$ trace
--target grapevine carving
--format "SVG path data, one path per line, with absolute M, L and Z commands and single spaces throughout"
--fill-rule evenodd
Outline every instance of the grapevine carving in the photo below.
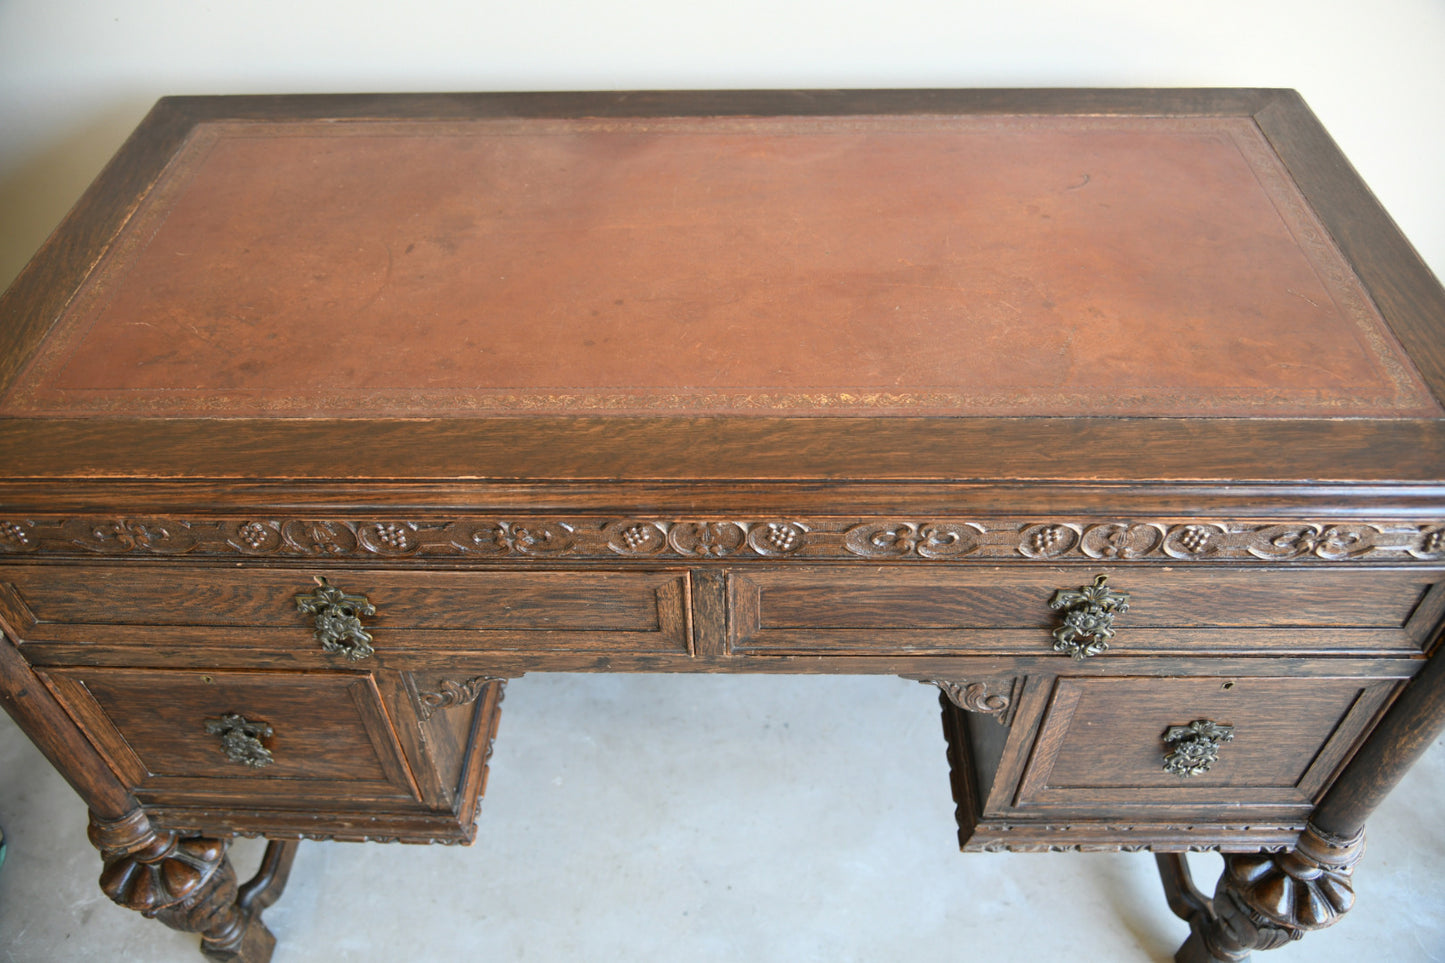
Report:
M 669 527 L 668 540 L 671 547 L 680 554 L 688 556 L 711 557 L 721 557 L 733 555 L 743 549 L 746 541 L 746 532 L 743 526 L 734 522 L 682 522 Z
M 569 554 L 576 544 L 572 526 L 562 522 L 543 520 L 530 520 L 525 522 L 496 521 L 492 522 L 460 522 L 445 526 L 444 531 L 448 536 L 448 545 L 462 554 L 477 554 L 489 556 L 522 555 L 542 557 Z
M 802 551 L 806 544 L 807 529 L 799 523 L 783 521 L 771 521 L 750 526 L 747 539 L 748 543 L 760 556 L 786 556 L 796 554 Z
M 844 541 L 847 552 L 866 557 L 901 557 L 915 554 L 924 558 L 943 558 L 967 555 L 980 547 L 977 536 L 981 529 L 967 524 L 947 523 L 922 523 L 888 521 L 861 524 L 846 530 Z
M 35 536 L 31 524 L 23 521 L 5 521 L 0 523 L 0 552 L 7 553 L 17 553 L 30 552 L 36 550 Z
M 72 544 L 90 552 L 109 555 L 139 553 L 169 555 L 186 554 L 196 547 L 197 541 L 188 523 L 180 520 L 116 518 L 92 520 L 84 519 L 69 522 L 64 528 Z
M 426 558 L 476 559 L 627 558 L 729 559 L 794 557 L 942 563 L 951 560 L 1042 560 L 1297 562 L 1392 562 L 1445 561 L 1445 520 L 1406 523 L 1191 520 L 1187 521 L 867 518 L 678 519 L 604 516 L 422 519 L 176 518 L 105 517 L 0 517 L 0 555 L 278 557 L 336 560 Z

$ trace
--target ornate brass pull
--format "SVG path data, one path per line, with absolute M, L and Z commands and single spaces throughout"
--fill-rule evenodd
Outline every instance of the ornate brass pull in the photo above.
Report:
M 1184 778 L 1207 773 L 1217 760 L 1220 746 L 1233 738 L 1233 727 L 1206 720 L 1196 720 L 1185 726 L 1169 727 L 1164 736 L 1164 741 L 1173 747 L 1164 757 L 1164 770 Z
M 1078 660 L 1105 652 L 1114 634 L 1113 617 L 1128 610 L 1130 597 L 1128 593 L 1111 591 L 1107 586 L 1107 575 L 1100 574 L 1091 586 L 1083 586 L 1076 590 L 1058 590 L 1049 604 L 1052 609 L 1063 610 L 1063 624 L 1053 631 L 1055 651 L 1065 653 Z
M 373 638 L 362 625 L 360 616 L 373 616 L 377 611 L 365 596 L 347 594 L 337 587 L 333 586 L 323 577 L 317 576 L 317 587 L 308 594 L 294 596 L 300 611 L 314 616 L 316 638 L 327 653 L 341 653 L 349 660 L 356 661 L 369 657 L 374 653 Z
M 261 769 L 274 761 L 271 752 L 263 746 L 262 740 L 272 738 L 273 730 L 269 724 L 249 721 L 239 714 L 226 713 L 220 719 L 208 720 L 205 724 L 206 733 L 220 737 L 222 749 L 230 761 Z

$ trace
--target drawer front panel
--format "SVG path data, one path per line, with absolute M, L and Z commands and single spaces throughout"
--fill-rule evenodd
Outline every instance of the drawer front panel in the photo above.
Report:
M 815 569 L 732 572 L 729 579 L 733 613 L 732 651 L 775 655 L 796 652 L 966 652 L 1036 654 L 1049 653 L 1061 615 L 1048 604 L 1058 590 L 1075 590 L 1105 573 L 1109 589 L 1130 594 L 1129 610 L 1116 616 L 1110 651 L 1140 654 L 1189 654 L 1271 651 L 1418 653 L 1424 642 L 1442 573 L 1423 570 L 1361 571 L 1274 569 L 1187 571 L 1104 567 L 1035 569 L 1003 568 L 940 571 L 880 570 L 866 573 Z
M 1021 809 L 1040 807 L 1070 808 L 1164 806 L 1279 806 L 1308 808 L 1387 698 L 1395 681 L 1352 678 L 1144 678 L 1062 677 L 1055 682 L 1014 802 Z M 1197 758 L 1181 748 L 1198 737 L 1167 741 L 1168 731 L 1197 722 L 1228 728 L 1229 739 L 1216 738 L 1217 757 L 1193 774 L 1181 775 L 1165 768 L 1171 753 L 1181 765 Z
M 206 570 L 167 566 L 92 566 L 84 569 L 14 568 L 0 574 L 9 587 L 7 613 L 24 642 L 139 644 L 161 640 L 216 645 L 267 646 L 292 650 L 312 644 L 313 618 L 298 610 L 296 599 L 317 588 L 313 573 L 349 594 L 364 596 L 377 610 L 362 620 L 380 652 L 446 646 L 477 650 L 546 649 L 657 652 L 691 652 L 688 575 L 680 571 L 576 572 L 466 572 L 365 570 Z
M 61 668 L 46 671 L 45 679 L 123 775 L 142 796 L 173 802 L 221 798 L 306 807 L 310 802 L 334 805 L 337 799 L 414 800 L 420 797 L 372 678 L 366 674 Z M 260 768 L 229 757 L 221 734 L 207 728 L 233 714 L 268 731 L 258 740 L 270 759 Z

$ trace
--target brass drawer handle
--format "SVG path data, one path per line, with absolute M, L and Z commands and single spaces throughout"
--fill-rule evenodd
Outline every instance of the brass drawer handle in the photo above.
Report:
M 1052 609 L 1063 611 L 1063 624 L 1053 631 L 1055 651 L 1068 654 L 1077 661 L 1107 651 L 1109 641 L 1114 636 L 1113 623 L 1114 615 L 1128 611 L 1130 597 L 1128 593 L 1113 591 L 1107 587 L 1107 575 L 1100 574 L 1090 586 L 1082 586 L 1077 590 L 1057 590 L 1049 604 Z
M 1209 720 L 1196 720 L 1185 726 L 1169 727 L 1164 736 L 1164 741 L 1173 747 L 1164 757 L 1164 769 L 1182 778 L 1186 778 L 1208 772 L 1217 760 L 1221 743 L 1233 740 L 1233 726 L 1219 724 Z
M 257 768 L 266 767 L 274 761 L 272 753 L 262 744 L 262 740 L 272 738 L 273 730 L 269 724 L 262 722 L 252 722 L 235 713 L 226 713 L 220 719 L 208 720 L 205 724 L 206 733 L 220 737 L 222 749 L 230 761 Z
M 294 596 L 300 611 L 314 616 L 316 638 L 327 653 L 341 653 L 349 660 L 356 661 L 369 657 L 374 653 L 373 638 L 362 625 L 361 616 L 375 616 L 377 610 L 364 595 L 350 595 L 318 575 L 317 587 L 307 594 Z

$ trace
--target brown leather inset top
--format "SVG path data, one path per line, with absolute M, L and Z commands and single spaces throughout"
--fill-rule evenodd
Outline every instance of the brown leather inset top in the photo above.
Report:
M 406 416 L 581 412 L 796 414 L 1435 416 L 1441 411 L 1255 125 L 1245 118 L 847 117 L 841 118 L 259 122 L 202 123 L 156 185 L 0 404 L 4 415 Z

